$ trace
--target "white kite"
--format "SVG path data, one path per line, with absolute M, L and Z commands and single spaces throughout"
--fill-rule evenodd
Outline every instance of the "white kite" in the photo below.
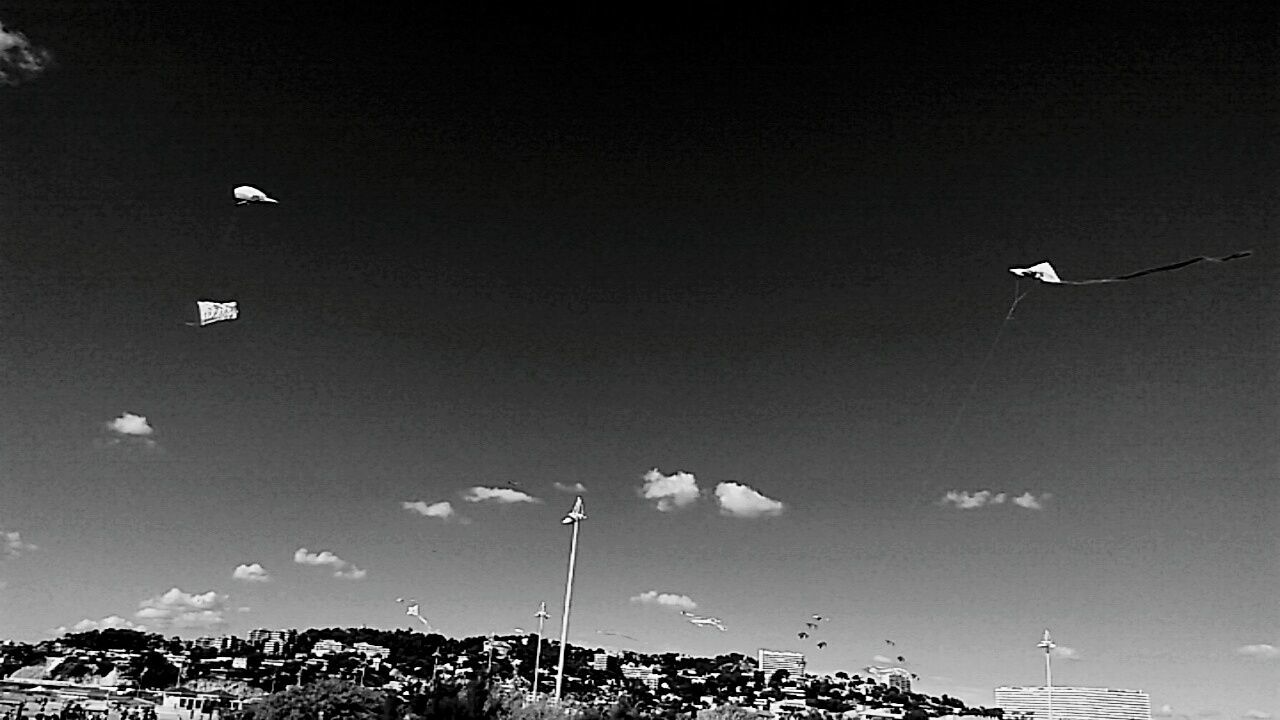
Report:
M 415 602 L 407 607 L 405 615 L 415 617 L 425 625 L 429 631 L 431 629 L 431 625 L 420 613 L 420 608 L 419 604 Z
M 728 631 L 719 618 L 698 615 L 685 611 L 681 611 L 682 615 L 686 616 L 691 624 L 701 627 L 714 627 L 723 632 Z
M 221 321 L 234 320 L 238 318 L 238 305 L 236 301 L 229 302 L 197 301 L 200 318 L 198 325 L 202 326 Z
M 1067 285 L 1085 285 L 1120 282 L 1131 280 L 1150 274 L 1180 269 L 1193 264 L 1206 261 L 1220 263 L 1250 256 L 1252 251 L 1243 251 L 1220 257 L 1200 256 L 1170 264 L 1146 269 L 1124 275 L 1103 278 L 1083 280 L 1062 280 L 1049 262 L 1044 262 L 1025 268 L 1010 268 L 1010 272 L 1016 276 L 1033 278 L 1043 283 Z
M 243 205 L 253 203 L 277 203 L 278 201 L 267 196 L 263 191 L 251 186 L 239 186 L 232 190 L 236 201 L 236 205 Z
M 562 520 L 562 524 L 571 524 L 576 522 L 580 522 L 586 519 L 582 498 L 577 497 L 571 510 Z

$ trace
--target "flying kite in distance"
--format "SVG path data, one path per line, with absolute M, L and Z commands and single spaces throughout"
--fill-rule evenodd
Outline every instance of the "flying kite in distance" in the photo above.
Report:
M 798 638 L 803 639 L 805 639 L 809 638 L 809 633 L 805 632 L 801 632 L 797 633 Z
M 407 605 L 405 612 L 406 616 L 415 617 L 426 626 L 427 630 L 431 632 L 432 628 L 427 619 L 421 615 L 419 601 L 408 598 L 396 598 L 396 602 Z
M 262 191 L 254 187 L 245 185 L 236 187 L 232 192 L 236 201 L 235 205 L 244 205 L 254 203 L 277 203 L 278 201 L 269 197 Z
M 686 616 L 691 624 L 701 627 L 714 627 L 723 632 L 727 631 L 720 619 L 714 617 L 702 616 L 691 613 L 687 611 L 681 611 L 682 615 Z
M 819 641 L 816 645 L 819 649 L 823 649 L 827 646 L 827 642 L 825 641 Z
M 196 301 L 199 314 L 199 322 L 186 324 L 203 326 L 222 321 L 234 320 L 238 318 L 238 304 L 235 300 L 230 302 Z
M 1033 278 L 1047 284 L 1078 285 L 1085 285 L 1120 282 L 1131 280 L 1150 274 L 1180 269 L 1203 261 L 1221 263 L 1250 256 L 1252 251 L 1241 251 L 1226 256 L 1218 257 L 1199 256 L 1171 264 L 1144 269 L 1129 274 L 1103 278 L 1080 280 L 1062 280 L 1049 262 L 1044 262 L 1025 268 L 1010 268 L 1010 272 L 1016 276 Z

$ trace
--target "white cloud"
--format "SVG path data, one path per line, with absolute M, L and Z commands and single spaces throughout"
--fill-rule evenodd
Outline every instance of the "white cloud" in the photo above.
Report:
M 1079 651 L 1073 648 L 1065 646 L 1057 646 L 1051 650 L 1054 657 L 1066 660 L 1076 661 L 1082 659 Z
M 6 30 L 0 22 L 0 84 L 17 85 L 24 81 L 34 78 L 46 69 L 52 61 L 52 54 L 46 49 L 32 44 L 23 33 L 11 29 Z
M 654 590 L 650 590 L 631 597 L 629 601 L 638 603 L 665 606 L 691 611 L 697 608 L 697 603 L 687 595 L 671 593 L 660 593 Z
M 251 564 L 241 564 L 237 566 L 233 572 L 233 578 L 249 582 L 267 582 L 271 580 L 270 576 L 260 563 L 253 563 Z
M 125 618 L 116 615 L 112 615 L 98 620 L 84 619 L 69 627 L 65 626 L 60 626 L 54 629 L 53 633 L 59 635 L 70 633 L 77 633 L 108 629 L 128 629 L 142 631 L 148 630 L 145 625 L 136 624 Z
M 164 629 L 207 629 L 225 625 L 226 596 L 212 591 L 199 594 L 187 593 L 175 587 L 163 594 L 141 601 L 139 610 L 135 614 L 135 618 L 146 621 L 154 627 Z
M 0 531 L 0 557 L 17 558 L 27 552 L 38 550 L 38 546 L 23 541 L 19 532 L 15 531 Z
M 364 578 L 368 573 L 364 570 L 360 569 L 328 550 L 323 550 L 319 552 L 310 552 L 304 547 L 295 551 L 294 559 L 295 563 L 312 566 L 328 566 L 334 569 L 334 577 L 345 579 L 359 580 Z
M 1280 648 L 1267 644 L 1255 644 L 1238 647 L 1236 651 L 1238 654 L 1262 660 L 1268 660 L 1280 658 Z
M 1044 507 L 1044 503 L 1048 501 L 1053 495 L 1045 493 L 1038 498 L 1033 494 L 1029 492 L 1023 492 L 1025 493 L 1012 499 L 1014 504 L 1027 509 L 1036 510 L 1042 510 Z
M 894 660 L 885 656 L 881 655 L 876 655 L 871 659 L 875 662 L 881 664 L 891 664 L 895 662 Z
M 765 496 L 747 485 L 731 482 L 721 482 L 716 486 L 715 495 L 722 514 L 736 517 L 749 518 L 770 517 L 780 515 L 786 509 L 783 503 Z
M 583 493 L 587 492 L 587 488 L 580 482 L 576 482 L 568 484 L 557 481 L 552 484 L 556 490 L 567 493 Z
M 401 503 L 402 509 L 427 517 L 437 518 L 446 520 L 458 517 L 454 508 L 450 502 L 444 501 L 429 504 L 424 501 L 406 501 Z
M 951 490 L 938 502 L 944 506 L 951 502 L 958 509 L 975 509 L 990 505 L 1002 504 L 1008 496 L 1005 492 L 996 493 L 986 490 L 982 490 L 974 492 Z
M 353 580 L 363 580 L 367 575 L 368 572 L 353 565 L 347 567 L 339 570 L 334 573 L 334 577 Z
M 149 436 L 153 434 L 154 430 L 147 421 L 146 417 L 126 412 L 119 417 L 106 423 L 107 428 L 116 434 L 131 436 Z
M 540 503 L 541 500 L 521 491 L 512 488 L 496 487 L 474 486 L 465 491 L 462 496 L 465 501 L 475 503 L 490 501 L 502 504 L 527 503 Z
M 658 469 L 654 468 L 643 476 L 643 484 L 640 490 L 641 497 L 647 500 L 656 500 L 655 508 L 663 513 L 692 505 L 699 497 L 700 493 L 694 474 L 683 472 L 678 472 L 665 477 Z
M 1270 720 L 1273 716 L 1268 712 L 1252 709 L 1245 712 L 1241 717 L 1250 720 Z

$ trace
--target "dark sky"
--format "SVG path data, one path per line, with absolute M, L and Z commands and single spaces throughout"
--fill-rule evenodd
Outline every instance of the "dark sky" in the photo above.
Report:
M 231 593 L 224 628 L 397 621 L 386 597 L 430 592 L 391 578 L 426 570 L 460 590 L 431 590 L 443 626 L 462 634 L 527 623 L 525 608 L 555 598 L 564 559 L 552 482 L 585 483 L 597 519 L 596 581 L 584 568 L 583 623 L 619 623 L 678 650 L 709 652 L 795 642 L 768 629 L 779 614 L 825 609 L 847 623 L 819 670 L 870 663 L 881 630 L 913 638 L 933 689 L 989 703 L 991 686 L 1037 682 L 1034 640 L 1049 625 L 1083 656 L 1063 670 L 1067 683 L 1142 687 L 1177 710 L 1278 711 L 1261 665 L 1234 648 L 1277 643 L 1277 589 L 1275 205 L 1276 15 L 1247 6 L 932 11 L 657 11 L 423 8 L 406 14 L 368 2 L 328 15 L 305 4 L 213 3 L 158 9 L 150 4 L 46 2 L 10 4 L 0 21 L 55 53 L 56 67 L 0 97 L 0 384 L 7 389 L 0 434 L 1 527 L 41 547 L 0 567 L 7 607 L 0 633 L 30 637 L 78 619 L 122 615 L 170 587 L 228 592 L 235 563 L 261 561 L 277 579 L 270 594 Z M 644 472 L 694 472 L 705 491 L 732 480 L 787 504 L 780 517 L 716 517 L 711 496 L 684 513 L 657 513 L 635 496 Z M 1050 260 L 1065 279 L 1097 277 L 1243 248 L 1253 257 L 1103 287 L 1034 289 L 983 364 L 1015 289 L 1007 268 Z M 370 572 L 325 602 L 286 577 L 295 548 L 330 548 Z M 686 639 L 677 622 L 625 599 L 647 589 L 685 593 L 738 629 L 736 636 Z M 946 491 L 1051 494 L 1045 508 L 942 509 Z M 457 500 L 463 488 L 522 481 L 539 517 Z M 113 444 L 103 424 L 127 411 L 148 417 L 157 446 Z M 194 299 L 239 300 L 241 319 L 193 330 Z M 473 524 L 409 517 L 396 503 L 449 499 Z M 264 188 L 280 205 L 233 208 L 229 190 L 240 183 Z M 444 567 L 412 565 L 399 547 L 432 542 Z M 533 589 L 512 599 L 499 569 Z M 1197 629 L 1175 640 L 1164 631 L 1170 618 Z M 59 594 L 76 583 L 105 604 Z M 524 563 L 505 555 L 513 546 L 544 554 Z

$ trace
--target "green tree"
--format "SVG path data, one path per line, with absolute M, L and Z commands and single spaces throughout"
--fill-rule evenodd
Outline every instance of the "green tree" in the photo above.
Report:
M 247 715 L 247 720 L 340 720 L 376 720 L 381 716 L 384 705 L 382 693 L 343 680 L 325 679 L 317 682 L 279 692 L 254 705 Z
M 163 689 L 173 686 L 178 680 L 179 670 L 161 654 L 157 652 L 148 652 L 132 660 L 131 668 L 132 672 L 140 689 Z

